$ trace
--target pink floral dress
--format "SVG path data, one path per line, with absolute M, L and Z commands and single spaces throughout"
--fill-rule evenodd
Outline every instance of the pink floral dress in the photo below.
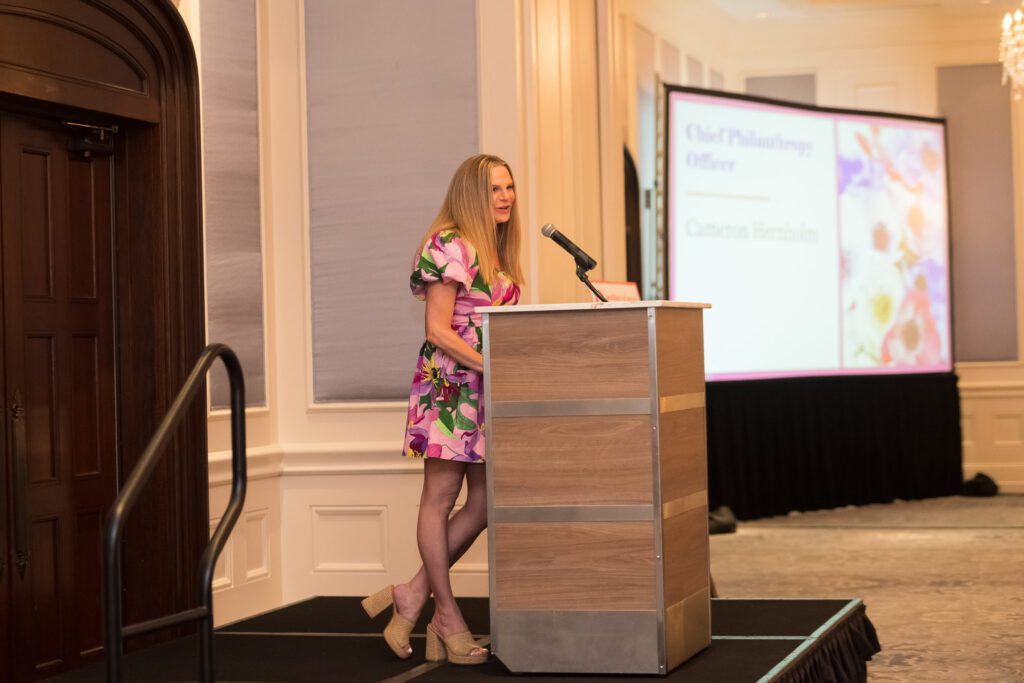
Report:
M 425 342 L 421 347 L 411 391 L 404 448 L 405 456 L 435 458 L 465 462 L 484 462 L 484 438 L 483 378 L 479 372 L 462 366 L 433 344 Z M 417 258 L 410 280 L 411 291 L 419 299 L 425 299 L 426 285 L 435 282 L 459 282 L 451 328 L 468 344 L 478 352 L 482 351 L 482 315 L 474 312 L 475 307 L 517 304 L 520 293 L 519 287 L 503 272 L 499 271 L 496 281 L 488 285 L 479 273 L 475 249 L 454 230 L 443 230 L 431 236 Z

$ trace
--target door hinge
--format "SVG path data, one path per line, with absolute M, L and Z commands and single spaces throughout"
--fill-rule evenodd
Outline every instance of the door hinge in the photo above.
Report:
M 117 125 L 107 126 L 101 126 L 69 121 L 62 121 L 63 125 L 69 129 L 70 137 L 68 144 L 68 150 L 70 154 L 86 159 L 99 156 L 111 156 L 114 152 L 114 137 L 119 130 Z

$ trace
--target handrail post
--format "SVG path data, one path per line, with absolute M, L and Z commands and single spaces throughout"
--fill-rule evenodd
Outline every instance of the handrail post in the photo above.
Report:
M 107 683 L 119 683 L 122 679 L 122 620 L 123 608 L 120 588 L 122 584 L 119 534 L 107 534 L 104 539 L 105 547 L 104 588 L 105 610 L 106 615 L 105 626 L 105 653 L 107 661 Z
M 232 490 L 227 509 L 201 556 L 198 577 L 198 608 L 127 627 L 132 635 L 194 620 L 199 620 L 200 680 L 206 683 L 214 682 L 212 581 L 214 567 L 243 508 L 247 484 L 245 423 L 244 376 L 238 358 L 230 348 L 222 344 L 210 344 L 204 350 L 189 376 L 114 502 L 106 522 L 103 539 L 105 623 L 105 643 L 108 683 L 121 683 L 123 672 L 123 641 L 126 630 L 123 621 L 121 537 L 125 519 L 135 503 L 189 407 L 205 382 L 206 373 L 218 357 L 224 363 L 230 381 L 232 438 Z
M 244 378 L 237 360 L 232 354 L 231 358 L 223 357 L 230 381 L 232 452 L 232 489 L 228 505 L 200 561 L 198 588 L 198 604 L 207 608 L 207 616 L 199 623 L 200 679 L 203 683 L 212 683 L 214 679 L 213 654 L 214 647 L 213 626 L 212 581 L 216 562 L 242 510 L 247 487 L 244 382 Z

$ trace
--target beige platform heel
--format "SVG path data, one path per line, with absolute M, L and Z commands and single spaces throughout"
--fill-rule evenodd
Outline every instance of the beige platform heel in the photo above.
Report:
M 415 624 L 399 614 L 396 607 L 393 611 L 391 619 L 383 632 L 384 639 L 393 652 L 401 659 L 407 659 L 411 654 L 411 648 L 409 637 Z M 374 618 L 385 609 L 394 604 L 394 585 L 389 585 L 361 601 L 361 605 L 370 618 Z
M 446 659 L 451 663 L 463 665 L 475 665 L 485 663 L 489 657 L 489 652 L 475 641 L 469 631 L 452 634 L 444 638 L 428 623 L 426 637 L 426 661 L 442 661 Z M 483 653 L 471 654 L 473 650 L 484 649 Z

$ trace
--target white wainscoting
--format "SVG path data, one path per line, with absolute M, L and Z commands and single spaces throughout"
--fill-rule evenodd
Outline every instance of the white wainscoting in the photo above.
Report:
M 227 540 L 215 567 L 211 586 L 214 593 L 230 589 L 234 586 L 233 579 L 234 573 L 233 569 L 234 549 L 234 535 Z M 222 518 L 217 517 L 210 520 L 210 533 L 211 537 Z
M 382 574 L 388 572 L 389 558 L 388 506 L 378 505 L 308 505 L 312 560 L 311 573 L 316 574 Z
M 407 581 L 419 568 L 420 562 L 415 533 L 422 479 L 422 462 L 399 457 L 400 443 L 365 444 L 341 443 L 250 448 L 248 462 L 249 484 L 245 507 L 214 571 L 215 624 L 220 625 L 319 595 L 366 595 L 389 583 Z M 460 596 L 486 596 L 488 591 L 486 533 L 452 569 L 453 589 Z M 217 452 L 210 458 L 210 528 L 212 534 L 230 496 L 230 452 Z M 464 502 L 464 491 L 455 509 Z
M 983 472 L 994 479 L 999 485 L 1001 492 L 1010 493 L 1024 493 L 1024 382 L 960 382 L 965 478 L 972 478 L 976 472 Z
M 348 445 L 287 448 L 281 463 L 284 580 L 281 588 L 285 604 L 317 595 L 366 595 L 389 583 L 407 581 L 419 568 L 420 562 L 415 533 L 422 479 L 422 462 L 399 457 L 400 444 L 387 443 L 368 450 L 364 444 L 357 456 Z M 451 572 L 455 595 L 480 596 L 487 595 L 487 556 L 485 535 L 480 538 Z
M 248 483 L 245 505 L 215 567 L 213 586 L 215 626 L 222 625 L 281 606 L 281 576 L 280 449 L 263 447 L 249 449 L 247 461 Z M 210 531 L 212 535 L 227 506 L 231 487 L 231 452 L 211 453 L 209 464 Z

